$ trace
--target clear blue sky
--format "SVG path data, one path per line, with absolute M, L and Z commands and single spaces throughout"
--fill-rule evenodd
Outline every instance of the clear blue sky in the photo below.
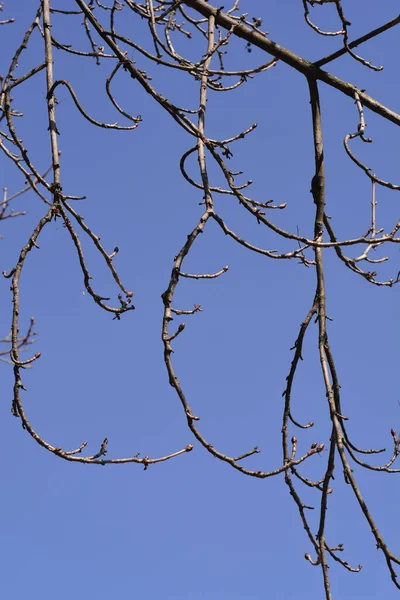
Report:
M 192 452 L 144 471 L 137 465 L 98 467 L 65 463 L 36 445 L 11 415 L 12 370 L 1 364 L 1 500 L 0 591 L 9 599 L 75 600 L 112 598 L 150 600 L 319 600 L 323 598 L 322 573 L 302 558 L 311 548 L 282 477 L 262 481 L 248 478 L 219 462 L 197 444 Z M 39 240 L 40 249 L 30 253 L 22 280 L 21 323 L 27 327 L 30 315 L 36 317 L 38 336 L 35 349 L 43 355 L 24 376 L 26 412 L 34 427 L 51 443 L 69 450 L 87 440 L 90 453 L 96 452 L 104 436 L 109 438 L 109 457 L 140 455 L 161 456 L 193 443 L 181 406 L 168 382 L 161 346 L 162 293 L 167 286 L 174 257 L 201 214 L 201 196 L 181 178 L 177 161 L 193 142 L 133 81 L 122 74 L 114 86 L 120 103 L 144 120 L 135 132 L 110 132 L 93 128 L 77 112 L 67 91 L 59 89 L 57 110 L 63 190 L 88 199 L 77 207 L 108 249 L 121 248 L 115 263 L 128 289 L 133 289 L 136 309 L 115 322 L 84 293 L 76 253 L 60 220 L 47 226 Z M 186 329 L 174 343 L 176 369 L 194 412 L 201 417 L 199 428 L 216 448 L 236 456 L 258 445 L 263 452 L 247 461 L 251 467 L 268 470 L 281 465 L 280 434 L 283 390 L 299 325 L 311 305 L 315 287 L 315 272 L 294 262 L 271 261 L 237 246 L 211 223 L 184 264 L 186 272 L 214 272 L 229 264 L 229 272 L 215 281 L 182 280 L 176 299 L 184 310 L 201 303 L 204 312 L 185 318 Z M 260 201 L 288 202 L 287 209 L 273 215 L 276 224 L 311 236 L 314 209 L 309 191 L 314 167 L 306 80 L 280 63 L 232 93 L 209 96 L 208 136 L 228 137 L 258 121 L 257 131 L 233 148 L 232 169 L 241 168 L 254 181 L 253 194 Z M 337 263 L 333 252 L 326 252 L 329 332 L 342 386 L 343 406 L 355 444 L 391 448 L 390 428 L 400 429 L 398 382 L 398 289 L 374 288 Z M 369 228 L 370 184 L 344 154 L 343 135 L 357 130 L 358 116 L 353 101 L 321 85 L 327 167 L 327 205 L 341 237 L 360 235 Z M 348 486 L 344 485 L 338 470 L 329 506 L 327 536 L 332 545 L 344 542 L 348 563 L 365 565 L 360 574 L 350 574 L 333 564 L 330 571 L 334 598 L 342 600 L 398 598 L 386 567 Z M 320 38 L 303 23 L 301 1 L 242 2 L 240 11 L 262 16 L 271 39 L 313 61 L 340 47 L 340 39 Z M 360 53 L 386 69 L 375 74 L 346 57 L 329 68 L 400 112 L 400 87 L 398 75 L 399 35 L 398 27 L 365 44 Z M 316 326 L 310 330 L 293 397 L 294 412 L 299 421 L 315 420 L 315 429 L 297 433 L 300 454 L 313 442 L 329 441 L 328 411 L 316 354 Z M 111 67 L 56 52 L 55 78 L 68 79 L 92 117 L 110 122 L 118 119 L 107 100 L 102 84 Z M 17 130 L 36 165 L 43 171 L 50 165 L 44 72 L 15 95 L 15 106 L 25 114 Z M 362 491 L 393 551 L 400 554 L 398 510 L 399 476 L 356 471 Z M 399 182 L 399 132 L 367 111 L 368 134 L 375 144 L 357 150 L 381 177 Z M 14 205 L 28 215 L 2 224 L 1 269 L 10 270 L 45 207 L 33 194 L 27 194 Z M 358 0 L 344 3 L 353 39 L 399 14 L 396 0 L 369 4 Z M 199 87 L 192 81 L 136 57 L 138 68 L 147 68 L 159 92 L 186 106 L 197 107 Z M 8 0 L 2 18 L 14 16 L 17 22 L 1 29 L 1 73 L 7 69 L 12 51 L 33 18 L 37 2 Z M 294 249 L 254 223 L 227 197 L 215 199 L 229 226 L 264 248 Z M 87 240 L 82 239 L 98 292 L 116 299 L 117 291 Z M 399 192 L 378 191 L 379 224 L 389 227 L 398 217 Z M 80 17 L 71 17 L 70 26 L 55 18 L 53 34 L 62 42 L 87 47 L 79 29 Z M 257 65 L 266 58 L 259 50 L 247 54 L 244 41 L 232 44 L 229 65 Z M 11 308 L 10 280 L 1 280 L 1 336 L 9 331 Z M 1 181 L 13 193 L 24 185 L 14 165 L 0 157 Z M 20 62 L 18 75 L 44 60 L 38 34 L 30 52 Z M 381 277 L 396 276 L 400 268 L 399 248 L 393 247 Z M 310 477 L 321 477 L 326 457 L 314 456 L 303 472 Z M 123 26 L 150 48 L 143 22 Z M 313 11 L 322 26 L 329 26 L 330 7 Z M 317 505 L 319 496 L 302 489 L 303 501 Z

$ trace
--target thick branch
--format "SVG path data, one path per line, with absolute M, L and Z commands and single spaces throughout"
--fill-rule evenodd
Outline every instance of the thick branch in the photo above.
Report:
M 307 76 L 311 76 L 337 89 L 347 96 L 354 98 L 355 91 L 359 94 L 362 104 L 374 112 L 400 126 L 400 115 L 391 110 L 373 98 L 361 91 L 354 85 L 344 81 L 328 72 L 316 67 L 313 63 L 302 58 L 256 31 L 239 22 L 219 9 L 209 5 L 205 0 L 184 0 L 182 2 L 207 17 L 214 14 L 217 25 L 229 30 L 235 25 L 233 34 L 245 40 L 251 44 L 267 52 L 273 56 L 281 60 L 296 70 Z

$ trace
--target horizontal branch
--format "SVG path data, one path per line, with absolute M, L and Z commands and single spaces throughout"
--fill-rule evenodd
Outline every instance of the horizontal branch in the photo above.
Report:
M 187 5 L 206 17 L 214 15 L 217 25 L 229 30 L 235 25 L 233 34 L 245 40 L 251 44 L 279 59 L 304 75 L 322 81 L 340 91 L 347 96 L 354 98 L 354 92 L 358 93 L 361 101 L 364 106 L 388 120 L 400 126 L 400 115 L 391 110 L 376 100 L 360 90 L 354 85 L 344 81 L 328 72 L 317 67 L 311 62 L 304 59 L 273 41 L 265 37 L 262 33 L 255 31 L 217 8 L 208 4 L 205 0 L 183 0 L 183 4 Z

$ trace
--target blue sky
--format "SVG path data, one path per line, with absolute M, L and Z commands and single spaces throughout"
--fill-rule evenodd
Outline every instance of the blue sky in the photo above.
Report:
M 12 397 L 12 370 L 2 364 L 1 438 L 3 442 L 0 559 L 3 574 L 0 589 L 7 598 L 77 599 L 92 598 L 196 600 L 322 599 L 322 573 L 302 558 L 311 549 L 282 476 L 261 481 L 246 477 L 213 458 L 197 444 L 192 452 L 144 471 L 139 465 L 100 467 L 65 463 L 36 445 L 9 413 Z M 90 453 L 96 452 L 104 437 L 109 437 L 108 457 L 169 454 L 193 442 L 183 411 L 168 381 L 161 346 L 162 293 L 167 286 L 174 257 L 201 214 L 201 195 L 182 179 L 177 163 L 193 141 L 131 80 L 120 74 L 115 87 L 118 101 L 144 120 L 133 133 L 95 130 L 77 112 L 66 90 L 59 89 L 57 111 L 63 190 L 88 197 L 77 208 L 110 251 L 118 244 L 120 251 L 114 261 L 127 288 L 133 290 L 136 309 L 115 322 L 85 294 L 76 254 L 62 222 L 52 222 L 39 237 L 40 249 L 30 253 L 22 278 L 21 323 L 24 327 L 34 315 L 38 334 L 35 350 L 43 355 L 24 376 L 26 412 L 34 427 L 51 443 L 69 450 L 87 440 Z M 283 392 L 298 328 L 312 303 L 316 274 L 295 261 L 273 261 L 235 245 L 211 222 L 184 264 L 186 272 L 215 272 L 229 264 L 229 271 L 217 280 L 182 280 L 175 300 L 183 310 L 200 303 L 204 312 L 185 318 L 186 328 L 174 343 L 176 368 L 202 432 L 216 448 L 236 456 L 258 445 L 263 452 L 247 461 L 250 467 L 268 470 L 281 465 L 280 435 Z M 233 147 L 232 170 L 242 169 L 256 199 L 288 203 L 286 209 L 273 214 L 276 224 L 311 236 L 314 209 L 309 189 L 314 169 L 307 81 L 281 63 L 230 94 L 210 94 L 207 125 L 210 138 L 228 137 L 258 121 L 256 132 Z M 374 288 L 339 264 L 332 250 L 325 253 L 329 333 L 342 387 L 342 402 L 355 445 L 391 448 L 390 428 L 400 429 L 397 336 L 399 288 Z M 327 209 L 341 237 L 361 235 L 369 227 L 370 183 L 345 155 L 342 142 L 346 133 L 357 130 L 358 115 L 352 100 L 321 84 L 327 175 Z M 329 505 L 327 535 L 333 545 L 344 542 L 348 563 L 365 565 L 360 574 L 351 574 L 333 564 L 330 571 L 334 598 L 343 600 L 395 598 L 398 594 L 349 489 L 338 471 Z M 327 69 L 400 112 L 398 69 L 399 36 L 396 27 L 361 47 L 361 53 L 386 69 L 375 74 L 345 56 Z M 272 40 L 313 61 L 340 47 L 340 40 L 316 36 L 304 23 L 300 1 L 255 3 L 243 0 L 240 10 L 261 15 Z M 294 413 L 300 422 L 315 421 L 315 428 L 297 434 L 301 454 L 313 443 L 329 440 L 328 409 L 318 366 L 316 325 L 309 332 L 293 396 Z M 118 120 L 102 88 L 111 66 L 55 53 L 55 78 L 69 80 L 91 116 L 111 122 Z M 19 133 L 40 171 L 50 165 L 44 72 L 15 94 L 15 104 L 26 116 L 18 123 Z M 392 550 L 398 553 L 398 477 L 355 470 L 362 491 Z M 363 149 L 356 140 L 354 148 L 382 178 L 398 181 L 398 131 L 366 110 L 367 133 L 375 142 Z M 31 193 L 18 199 L 14 206 L 28 215 L 2 224 L 1 269 L 9 270 L 46 207 Z M 176 103 L 197 107 L 199 84 L 134 56 L 139 68 L 147 68 L 154 86 Z M 228 225 L 253 242 L 267 248 L 294 249 L 254 223 L 226 196 L 215 200 Z M 17 22 L 1 29 L 1 72 L 8 68 L 11 52 L 33 18 L 37 2 L 7 2 L 1 18 L 15 17 Z M 397 1 L 388 0 L 367 10 L 360 0 L 345 5 L 354 38 L 398 15 Z M 116 299 L 118 291 L 87 240 L 82 240 L 98 292 Z M 379 223 L 388 227 L 398 219 L 398 192 L 377 189 Z M 85 47 L 77 16 L 68 20 L 54 19 L 54 35 L 63 42 Z M 227 59 L 229 65 L 256 65 L 267 59 L 259 50 L 248 54 L 243 41 L 236 41 Z M 13 164 L 0 157 L 1 181 L 12 194 L 25 184 Z M 2 280 L 0 327 L 5 336 L 9 329 L 12 303 L 8 280 Z M 37 33 L 31 49 L 19 63 L 19 75 L 43 61 L 43 50 Z M 399 249 L 395 245 L 381 269 L 382 277 L 396 276 L 400 268 Z M 325 453 L 304 464 L 304 475 L 317 478 L 323 474 Z M 151 48 L 143 23 L 134 20 L 134 38 Z M 329 7 L 313 11 L 322 27 L 332 23 L 332 13 Z M 317 505 L 319 497 L 299 488 L 305 502 Z M 130 21 L 120 26 L 132 32 Z M 194 158 L 191 172 L 198 177 Z

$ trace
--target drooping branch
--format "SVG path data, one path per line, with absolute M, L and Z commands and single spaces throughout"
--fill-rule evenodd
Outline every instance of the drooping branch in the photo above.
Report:
M 355 86 L 317 67 L 314 63 L 302 58 L 258 32 L 253 30 L 241 23 L 237 23 L 232 17 L 211 5 L 204 0 L 184 0 L 184 3 L 205 16 L 214 15 L 217 25 L 229 30 L 232 26 L 236 25 L 234 34 L 250 43 L 250 44 L 263 50 L 280 60 L 304 75 L 312 77 L 327 84 L 341 92 L 348 97 L 354 97 L 354 93 L 358 93 L 363 104 L 373 112 L 400 126 L 400 115 L 360 90 Z
M 133 309 L 132 296 L 113 263 L 119 247 L 108 250 L 72 203 L 85 198 L 65 191 L 61 175 L 60 132 L 57 122 L 57 87 L 66 86 L 74 104 L 72 115 L 77 111 L 92 125 L 105 129 L 130 130 L 147 125 L 135 104 L 135 113 L 114 97 L 113 82 L 116 76 L 128 85 L 140 86 L 150 103 L 154 103 L 189 137 L 180 162 L 180 171 L 201 208 L 175 257 L 163 299 L 162 340 L 168 379 L 182 407 L 184 418 L 194 438 L 212 455 L 246 476 L 262 479 L 283 475 L 314 554 L 304 554 L 310 564 L 321 567 L 326 599 L 332 598 L 328 561 L 334 561 L 353 573 L 361 570 L 342 560 L 343 544 L 330 545 L 327 538 L 328 504 L 340 480 L 335 458 L 340 460 L 345 480 L 356 499 L 379 548 L 383 551 L 391 576 L 398 588 L 394 566 L 400 562 L 387 546 L 363 498 L 352 470 L 353 465 L 375 472 L 398 473 L 395 463 L 399 454 L 400 436 L 392 429 L 391 452 L 379 466 L 368 464 L 369 455 L 383 453 L 384 449 L 360 448 L 353 443 L 350 426 L 342 408 L 342 397 L 333 354 L 329 341 L 324 259 L 326 250 L 332 247 L 339 262 L 372 285 L 391 287 L 400 280 L 400 276 L 379 280 L 377 272 L 389 256 L 372 259 L 372 251 L 400 243 L 400 219 L 388 229 L 379 228 L 378 194 L 381 187 L 398 192 L 399 186 L 384 179 L 359 159 L 353 147 L 359 142 L 368 143 L 364 113 L 367 108 L 395 125 L 400 125 L 400 115 L 360 90 L 359 86 L 336 77 L 321 68 L 347 53 L 368 69 L 375 67 L 352 50 L 400 23 L 400 16 L 350 42 L 349 25 L 340 0 L 331 0 L 339 27 L 325 32 L 311 18 L 310 6 L 326 4 L 326 0 L 303 0 L 306 21 L 317 34 L 334 35 L 344 43 L 340 50 L 312 63 L 271 40 L 262 28 L 262 19 L 239 13 L 239 2 L 224 10 L 204 0 L 147 1 L 115 0 L 108 5 L 98 1 L 77 0 L 67 9 L 51 7 L 51 0 L 43 0 L 12 60 L 0 87 L 0 120 L 4 125 L 0 141 L 4 158 L 11 161 L 23 174 L 27 185 L 48 207 L 19 254 L 16 265 L 6 277 L 12 278 L 13 307 L 11 360 L 15 377 L 13 411 L 29 434 L 44 448 L 64 460 L 89 464 L 120 464 L 132 462 L 148 466 L 193 450 L 191 445 L 157 459 L 134 457 L 106 459 L 108 439 L 104 439 L 95 455 L 81 456 L 85 443 L 68 452 L 44 440 L 29 423 L 21 398 L 23 370 L 35 364 L 40 352 L 23 361 L 20 352 L 34 341 L 33 323 L 24 337 L 19 334 L 20 278 L 44 228 L 61 219 L 76 253 L 84 285 L 94 302 L 117 320 Z M 239 447 L 230 455 L 218 448 L 202 432 L 200 417 L 191 405 L 190 390 L 183 389 L 174 359 L 181 343 L 186 343 L 191 320 L 203 310 L 200 305 L 176 305 L 176 291 L 183 278 L 195 286 L 212 285 L 215 279 L 229 277 L 228 267 L 206 267 L 195 273 L 184 263 L 212 222 L 218 225 L 217 234 L 268 260 L 294 260 L 315 273 L 316 283 L 312 300 L 297 335 L 283 396 L 282 439 L 283 460 L 262 470 L 250 466 L 254 457 L 263 458 L 261 444 L 245 452 Z M 206 114 L 216 92 L 227 94 L 259 77 L 269 77 L 269 70 L 282 62 L 301 74 L 308 82 L 312 114 L 311 122 L 315 162 L 311 190 L 316 212 L 305 236 L 283 224 L 291 203 L 287 198 L 271 200 L 268 192 L 260 196 L 252 193 L 253 176 L 242 181 L 243 172 L 231 169 L 229 161 L 236 143 L 250 145 L 257 124 L 250 120 L 241 132 L 234 123 L 231 134 L 220 140 L 211 131 Z M 342 240 L 326 211 L 330 181 L 325 176 L 322 137 L 322 118 L 319 100 L 319 81 L 355 102 L 359 120 L 344 138 L 345 151 L 361 175 L 370 179 L 372 190 L 368 231 L 363 222 L 354 235 Z M 313 335 L 312 319 L 318 323 L 317 343 L 320 369 L 326 395 L 325 412 L 330 434 L 328 441 L 316 442 L 300 452 L 302 442 L 290 430 L 297 428 L 300 434 L 314 427 L 314 420 L 300 422 L 294 404 L 298 371 L 302 362 L 305 338 Z M 106 59 L 113 63 L 104 84 L 108 100 L 127 125 L 94 120 L 96 96 L 82 103 L 68 79 L 57 79 L 58 60 L 54 49 L 74 55 L 74 59 L 91 58 L 94 66 Z M 26 147 L 20 136 L 19 120 L 24 116 L 17 108 L 18 94 L 46 69 L 45 97 L 47 104 L 52 175 L 39 169 L 35 149 Z M 180 106 L 168 97 L 168 83 L 153 84 L 151 67 L 177 70 L 182 81 L 199 87 L 198 101 L 192 106 Z M 117 287 L 118 299 L 114 304 L 94 289 L 81 236 L 92 243 Z M 255 46 L 273 57 L 255 66 L 225 68 L 226 55 L 237 39 L 245 40 L 249 53 Z M 258 225 L 269 237 L 259 244 L 242 233 L 242 220 L 232 228 L 224 209 L 234 203 L 239 205 L 243 221 Z M 44 61 L 17 78 L 17 63 L 36 35 L 44 49 Z M 83 49 L 58 41 L 57 26 L 50 22 L 53 14 L 83 32 Z M 128 37 L 120 24 L 127 14 L 147 32 L 146 43 L 134 33 Z M 318 454 L 323 472 L 311 477 L 304 474 L 302 464 Z M 300 497 L 305 486 L 316 495 L 315 507 L 306 505 Z M 4 219 L 21 213 L 7 213 L 12 196 L 4 195 L 0 218 Z M 192 37 L 196 39 L 190 52 L 186 51 Z M 316 514 L 317 529 L 309 517 Z M 307 419 L 314 419 L 311 405 Z M 135 50 L 137 61 L 129 58 Z M 215 178 L 223 176 L 222 186 Z M 374 270 L 366 270 L 371 262 Z

